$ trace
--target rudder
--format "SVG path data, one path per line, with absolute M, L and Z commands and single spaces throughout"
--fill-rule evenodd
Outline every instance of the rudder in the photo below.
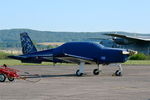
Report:
M 34 45 L 32 41 L 26 32 L 22 32 L 24 33 L 20 33 L 21 44 L 22 48 L 22 52 L 23 54 L 27 54 L 35 52 L 37 52 L 37 50 Z

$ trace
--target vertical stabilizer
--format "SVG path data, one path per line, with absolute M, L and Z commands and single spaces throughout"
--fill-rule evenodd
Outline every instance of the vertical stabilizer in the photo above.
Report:
M 30 38 L 26 32 L 22 32 L 24 33 L 20 33 L 21 44 L 22 48 L 22 52 L 23 54 L 27 54 L 35 52 L 37 52 L 37 50 L 34 45 Z

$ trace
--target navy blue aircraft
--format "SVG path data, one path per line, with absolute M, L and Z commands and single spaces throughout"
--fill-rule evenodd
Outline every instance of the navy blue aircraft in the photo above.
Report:
M 122 63 L 126 61 L 130 55 L 132 55 L 136 53 L 136 51 L 129 50 L 125 49 L 111 48 L 105 47 L 100 44 L 91 42 L 69 42 L 62 45 L 53 49 L 45 50 L 41 51 L 37 51 L 37 50 L 33 44 L 33 43 L 30 38 L 26 32 L 20 34 L 22 49 L 23 55 L 15 56 L 9 56 L 9 57 L 14 59 L 21 60 L 22 63 L 40 63 L 44 62 L 63 63 L 73 63 L 78 64 L 80 65 L 79 70 L 76 71 L 76 75 L 78 76 L 82 76 L 84 72 L 84 64 L 97 64 L 97 69 L 94 69 L 93 72 L 94 75 L 98 75 L 101 72 L 99 64 L 100 65 L 106 65 L 114 63 Z M 118 65 L 119 69 L 115 73 L 116 76 L 121 76 L 122 74 L 122 68 L 120 64 Z

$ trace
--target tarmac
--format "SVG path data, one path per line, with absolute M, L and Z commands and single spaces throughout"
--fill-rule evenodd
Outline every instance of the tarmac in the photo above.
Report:
M 139 65 L 135 66 L 127 65 L 123 65 L 123 70 L 124 68 L 123 75 L 122 77 L 112 76 L 112 75 L 118 67 L 113 67 L 103 66 L 102 68 L 102 72 L 98 75 L 96 76 L 92 74 L 93 69 L 97 68 L 96 67 L 95 65 L 86 65 L 85 68 L 85 75 L 81 77 L 76 77 L 75 73 L 78 68 L 79 67 L 75 65 L 71 65 L 63 66 L 65 65 L 48 66 L 44 66 L 38 65 L 40 66 L 11 66 L 11 68 L 15 68 L 19 70 L 22 77 L 26 76 L 29 77 L 25 80 L 19 80 L 17 79 L 13 82 L 9 82 L 8 79 L 5 83 L 0 83 L 0 100 L 150 100 L 150 66 L 145 66 Z

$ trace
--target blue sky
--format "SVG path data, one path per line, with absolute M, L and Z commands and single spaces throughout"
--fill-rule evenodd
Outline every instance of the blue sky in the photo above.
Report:
M 150 33 L 150 0 L 0 0 L 0 29 L 22 28 L 27 28 L 46 31 L 64 31 L 85 32 L 92 32 L 113 31 L 125 31 L 129 32 L 146 33 Z

